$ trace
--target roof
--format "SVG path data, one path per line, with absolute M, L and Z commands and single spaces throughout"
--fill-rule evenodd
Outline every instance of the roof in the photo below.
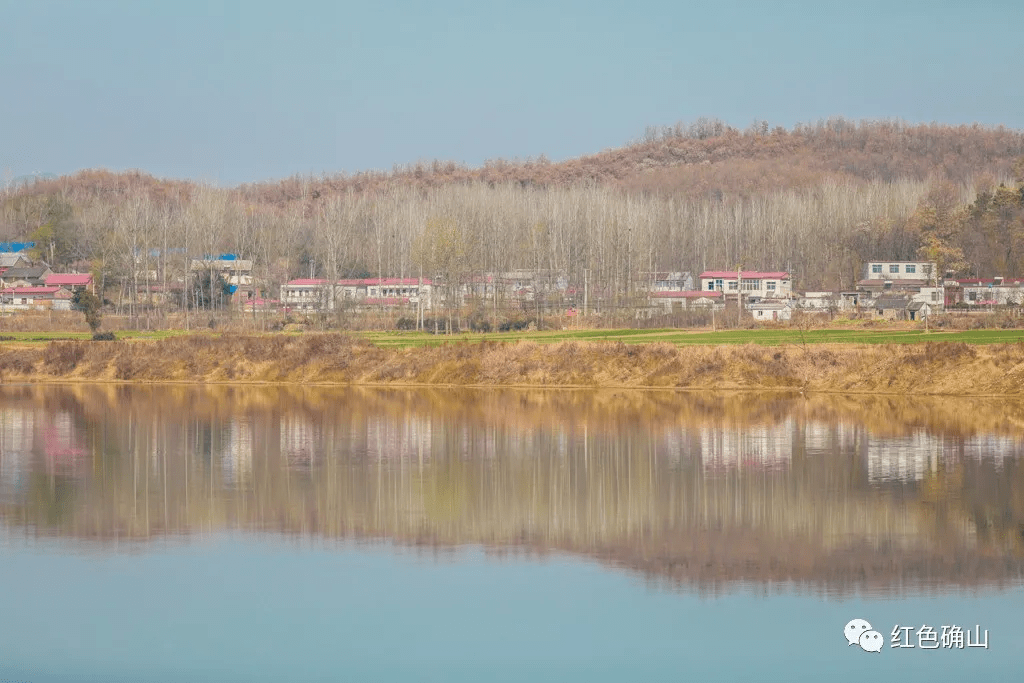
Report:
M 912 302 L 907 308 L 912 311 L 916 311 L 920 310 L 925 307 L 932 308 L 927 302 L 922 302 L 916 301 L 918 302 Z
M 190 269 L 195 270 L 207 268 L 218 268 L 245 271 L 251 271 L 253 266 L 252 260 L 232 258 L 230 259 L 219 258 L 217 259 L 192 259 Z
M 778 271 L 772 272 L 747 271 L 742 271 L 741 275 L 741 279 L 789 279 L 791 275 L 787 272 Z M 707 271 L 700 274 L 700 279 L 719 278 L 735 278 L 737 271 Z
M 887 282 L 895 288 L 917 287 L 928 286 L 931 280 L 925 279 L 907 278 L 905 279 L 866 279 L 860 280 L 856 283 L 858 287 L 884 287 Z
M 290 281 L 286 283 L 286 286 L 321 286 L 327 284 L 327 279 L 303 278 L 298 278 Z
M 18 267 L 8 268 L 4 274 L 5 279 L 18 278 L 25 278 L 32 279 L 41 278 L 49 269 L 44 266 L 33 266 L 31 267 Z
M 22 253 L 0 253 L 0 267 L 4 268 L 15 267 L 18 263 L 23 262 L 28 263 L 28 259 Z
M 753 310 L 779 310 L 785 308 L 791 308 L 792 305 L 789 300 L 766 299 L 759 302 L 747 305 L 747 308 Z
M 961 286 L 1017 286 L 1024 285 L 1024 279 L 1018 278 L 1002 278 L 1001 284 L 996 284 L 995 278 L 967 278 L 963 279 L 957 279 L 956 282 Z
M 78 274 L 57 273 L 46 276 L 45 280 L 47 285 L 83 286 L 91 284 L 93 279 L 92 274 Z
M 39 286 L 35 287 L 23 287 L 7 288 L 3 290 L 3 293 L 12 294 L 55 294 L 61 290 L 61 288 L 57 286 Z
M 410 286 L 419 284 L 419 278 L 365 278 L 361 279 L 343 279 L 336 281 L 339 286 L 369 286 L 378 285 L 389 286 L 406 285 Z M 328 279 L 310 278 L 302 278 L 288 281 L 285 286 L 322 286 L 328 284 Z M 431 279 L 423 278 L 423 284 L 428 285 L 432 284 Z
M 367 298 L 362 302 L 369 305 L 392 305 L 407 304 L 411 301 L 406 297 L 375 297 L 371 298 Z
M 723 296 L 723 293 L 719 291 L 660 291 L 658 292 L 652 292 L 650 296 L 657 298 L 683 298 L 687 299 L 696 298 L 719 298 Z
M 873 307 L 879 309 L 905 309 L 908 304 L 908 299 L 904 297 L 879 297 L 874 303 Z
M 361 281 L 368 285 L 375 285 L 379 283 L 385 285 L 416 285 L 420 282 L 418 278 L 367 278 Z M 423 284 L 432 284 L 429 279 L 423 278 Z

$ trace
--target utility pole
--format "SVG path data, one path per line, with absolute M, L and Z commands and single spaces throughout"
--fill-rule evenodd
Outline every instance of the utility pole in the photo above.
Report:
M 742 264 L 737 264 L 737 302 L 738 306 L 737 321 L 737 326 L 742 327 Z
M 422 329 L 423 315 L 423 288 L 422 265 L 420 265 L 419 270 L 417 297 L 417 310 L 416 331 L 420 331 Z
M 583 310 L 582 312 L 585 317 L 587 315 L 588 299 L 588 269 L 584 269 L 584 293 Z

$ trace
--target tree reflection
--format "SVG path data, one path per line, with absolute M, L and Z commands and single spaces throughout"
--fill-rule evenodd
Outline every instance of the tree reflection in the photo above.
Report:
M 292 388 L 82 386 L 67 387 L 3 387 L 0 391 L 0 515 L 8 524 L 38 533 L 102 539 L 137 538 L 230 529 L 346 537 L 373 537 L 443 546 L 471 543 L 499 549 L 562 550 L 586 554 L 648 573 L 705 586 L 736 581 L 794 581 L 842 591 L 860 586 L 893 590 L 912 584 L 998 584 L 1018 581 L 1024 564 L 1024 506 L 1020 430 L 1024 409 L 1006 401 L 916 401 L 903 405 L 893 399 L 571 391 L 307 390 Z

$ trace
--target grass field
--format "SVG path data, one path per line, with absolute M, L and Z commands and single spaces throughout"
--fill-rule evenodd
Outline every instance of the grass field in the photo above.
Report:
M 732 344 L 790 345 L 828 343 L 873 344 L 906 344 L 930 342 L 961 342 L 973 344 L 1014 343 L 1024 340 L 1024 330 L 987 330 L 926 332 L 922 330 L 853 330 L 831 329 L 802 331 L 797 329 L 755 330 L 735 330 L 716 332 L 692 332 L 673 329 L 649 330 L 634 330 L 619 329 L 542 332 L 518 332 L 483 334 L 462 334 L 449 336 L 410 332 L 372 332 L 356 333 L 361 337 L 380 347 L 399 348 L 432 345 L 461 341 L 474 342 L 485 340 L 499 342 L 526 340 L 542 343 L 553 343 L 563 341 L 616 341 L 632 344 L 651 342 L 667 342 L 678 346 Z
M 742 344 L 751 343 L 770 346 L 829 343 L 850 344 L 908 344 L 930 342 L 963 342 L 971 344 L 1014 343 L 1024 341 L 1024 330 L 925 331 L 920 329 L 867 330 L 863 329 L 817 329 L 811 330 L 785 329 L 735 330 L 715 332 L 698 332 L 674 329 L 634 330 L 630 329 L 576 330 L 533 332 L 527 331 L 483 334 L 467 333 L 448 336 L 413 332 L 355 332 L 356 336 L 383 348 L 406 348 L 424 346 L 438 346 L 448 343 L 491 341 L 496 342 L 531 341 L 544 344 L 565 341 L 615 341 L 631 344 L 666 342 L 679 346 L 696 345 Z M 89 332 L 0 332 L 0 344 L 7 343 L 21 345 L 63 340 L 86 340 L 92 338 Z M 157 340 L 191 333 L 182 330 L 133 331 L 116 331 L 117 338 L 125 340 Z M 215 336 L 231 333 L 217 332 Z
M 21 344 L 28 343 L 43 343 L 53 341 L 78 340 L 87 340 L 92 338 L 92 332 L 14 332 L 0 331 L 0 343 L 4 342 Z M 118 339 L 159 339 L 186 334 L 185 330 L 170 330 L 148 331 L 127 330 L 115 332 Z

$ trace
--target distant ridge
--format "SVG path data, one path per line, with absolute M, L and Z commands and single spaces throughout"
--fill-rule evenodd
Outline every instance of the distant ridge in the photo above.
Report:
M 20 175 L 4 183 L 4 188 L 19 188 L 33 185 L 38 182 L 58 179 L 56 174 L 48 172 L 36 172 L 30 174 Z
M 918 180 L 947 180 L 957 184 L 971 184 L 983 176 L 998 182 L 1020 172 L 1020 160 L 1024 155 L 1024 131 L 999 126 L 926 124 L 910 124 L 900 121 L 854 121 L 839 118 L 786 128 L 760 124 L 742 131 L 710 118 L 691 124 L 649 129 L 643 137 L 624 146 L 554 163 L 543 156 L 536 159 L 491 160 L 476 168 L 450 161 L 433 160 L 394 166 L 392 170 L 296 176 L 255 182 L 223 189 L 254 204 L 285 206 L 296 201 L 401 187 L 424 189 L 476 183 L 552 188 L 594 184 L 631 193 L 716 198 L 812 187 L 824 182 Z M 81 195 L 117 195 L 141 189 L 156 198 L 184 198 L 204 183 L 184 179 L 161 179 L 139 170 L 120 172 L 89 168 L 58 179 L 61 190 Z M 25 194 L 44 194 L 58 190 L 53 174 L 40 173 L 17 177 L 12 183 Z

